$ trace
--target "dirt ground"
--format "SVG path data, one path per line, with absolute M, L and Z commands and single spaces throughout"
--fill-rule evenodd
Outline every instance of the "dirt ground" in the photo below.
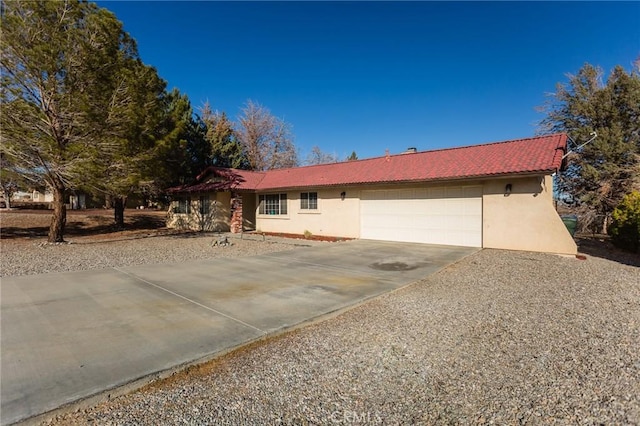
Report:
M 640 253 L 633 253 L 622 250 L 614 246 L 611 242 L 609 236 L 605 235 L 597 235 L 585 234 L 587 235 L 576 234 L 575 239 L 578 246 L 579 253 L 614 261 L 633 266 L 640 267 Z
M 138 235 L 164 235 L 175 232 L 165 227 L 166 211 L 129 209 L 125 210 L 125 229 L 120 230 L 115 227 L 113 210 L 99 209 L 89 209 L 87 210 L 68 210 L 65 233 L 65 237 L 69 237 L 95 240 L 118 239 L 129 236 L 134 237 Z M 0 210 L 0 240 L 14 240 L 42 238 L 47 236 L 52 216 L 52 212 L 48 210 L 28 210 L 17 209 L 13 210 Z

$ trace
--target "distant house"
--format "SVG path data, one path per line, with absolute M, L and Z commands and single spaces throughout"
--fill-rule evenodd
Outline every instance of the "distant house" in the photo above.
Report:
M 67 208 L 74 210 L 82 209 L 86 209 L 86 195 L 81 192 L 74 192 L 68 198 Z M 31 194 L 31 201 L 35 202 L 44 203 L 53 203 L 53 193 L 48 190 L 44 193 L 34 189 Z
M 33 189 L 31 193 L 31 200 L 34 202 L 43 202 L 48 203 L 53 202 L 53 194 L 52 192 L 47 190 L 45 193 L 43 193 L 35 189 Z
M 194 183 L 173 188 L 169 191 L 173 197 L 167 223 L 168 227 L 238 232 L 254 229 L 270 233 L 297 234 L 410 242 L 575 254 L 578 249 L 553 206 L 553 176 L 561 167 L 567 139 L 565 133 L 479 145 L 420 152 L 410 150 L 402 154 L 338 163 L 258 172 L 212 167 L 204 170 Z

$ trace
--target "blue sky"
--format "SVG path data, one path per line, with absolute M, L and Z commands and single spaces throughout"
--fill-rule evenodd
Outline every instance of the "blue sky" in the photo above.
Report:
M 268 2 L 98 1 L 99 5 L 113 11 L 137 42 L 143 62 L 155 67 L 168 84 L 187 94 L 196 109 L 206 101 L 235 120 L 248 98 L 267 107 L 275 115 L 290 123 L 303 160 L 314 145 L 343 159 L 355 150 L 360 159 L 383 155 L 386 149 L 395 154 L 411 146 L 424 150 L 533 136 L 542 115 L 534 109 L 545 102 L 545 93 L 552 92 L 557 82 L 566 81 L 565 73 L 575 73 L 586 62 L 601 66 L 607 72 L 618 63 L 630 71 L 633 61 L 640 56 L 640 2 Z

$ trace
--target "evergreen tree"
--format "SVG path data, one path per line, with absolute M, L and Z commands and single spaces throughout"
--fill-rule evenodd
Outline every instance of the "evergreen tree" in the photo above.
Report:
M 24 182 L 22 178 L 9 157 L 0 152 L 0 194 L 3 196 L 6 210 L 11 208 L 11 199 L 14 193 L 19 190 L 19 184 Z
M 245 169 L 249 168 L 248 160 L 238 139 L 232 123 L 224 112 L 212 111 L 210 106 L 207 102 L 202 109 L 202 119 L 206 126 L 206 140 L 209 142 L 211 151 L 210 158 L 210 164 L 215 166 L 241 169 Z
M 205 137 L 207 129 L 204 121 L 194 115 L 194 111 L 187 96 L 180 93 L 178 89 L 174 89 L 166 96 L 165 115 L 165 121 L 164 125 L 166 133 L 158 143 L 157 150 L 155 157 L 156 162 L 154 187 L 156 196 L 170 186 L 191 182 L 208 164 L 211 148 Z
M 108 197 L 114 209 L 114 220 L 118 228 L 124 228 L 124 210 L 127 198 L 131 195 L 140 192 L 145 188 L 153 187 L 156 179 L 160 173 L 155 160 L 158 142 L 164 135 L 164 109 L 166 94 L 165 90 L 166 84 L 158 75 L 154 68 L 143 64 L 137 59 L 125 58 L 126 63 L 119 69 L 117 90 L 114 90 L 107 112 L 107 119 L 105 131 L 94 145 L 91 167 L 87 167 L 85 181 Z
M 138 57 L 135 43 L 124 31 L 121 24 L 112 13 L 91 3 L 69 0 L 62 2 L 38 1 L 20 1 L 2 2 L 2 36 L 0 40 L 0 73 L 2 77 L 0 122 L 2 129 L 0 149 L 16 166 L 25 177 L 39 184 L 45 184 L 52 190 L 54 197 L 54 208 L 48 239 L 51 243 L 63 241 L 66 218 L 65 200 L 68 190 L 78 185 L 82 180 L 87 164 L 92 162 L 99 150 L 97 143 L 109 132 L 111 104 L 120 87 L 123 65 L 132 63 Z
M 574 142 L 573 148 L 590 139 L 594 131 L 597 135 L 595 140 L 567 157 L 568 167 L 558 178 L 559 191 L 567 197 L 569 202 L 583 209 L 583 221 L 592 219 L 598 223 L 599 230 L 605 233 L 612 212 L 626 194 L 639 184 L 640 166 L 640 68 L 628 73 L 620 66 L 615 67 L 604 84 L 602 70 L 586 63 L 576 75 L 570 75 L 568 84 L 559 84 L 551 100 L 544 108 L 547 116 L 541 123 L 542 133 L 567 132 Z

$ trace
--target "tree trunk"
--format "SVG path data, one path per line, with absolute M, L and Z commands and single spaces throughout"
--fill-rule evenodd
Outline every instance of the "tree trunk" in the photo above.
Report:
M 117 196 L 113 198 L 114 214 L 114 218 L 117 229 L 124 229 L 124 212 L 126 200 L 126 197 L 121 197 Z
M 48 238 L 48 243 L 55 243 L 64 242 L 64 234 L 66 222 L 66 207 L 64 201 L 65 189 L 63 184 L 58 184 L 53 187 L 53 193 L 54 197 L 53 204 L 53 214 L 49 231 Z
M 607 235 L 608 231 L 608 218 L 605 213 L 602 225 L 602 234 Z

